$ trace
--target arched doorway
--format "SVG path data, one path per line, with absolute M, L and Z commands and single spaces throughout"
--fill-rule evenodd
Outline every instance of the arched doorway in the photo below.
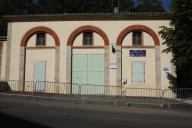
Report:
M 68 78 L 68 81 L 79 84 L 84 85 L 81 89 L 83 91 L 80 93 L 89 94 L 100 94 L 104 93 L 104 85 L 108 83 L 108 70 L 105 65 L 108 65 L 109 52 L 108 49 L 109 41 L 107 36 L 104 31 L 97 27 L 96 26 L 86 25 L 87 26 L 83 26 L 79 27 L 73 31 L 69 37 L 67 44 L 68 49 L 67 56 L 68 63 L 71 62 L 71 68 L 70 65 L 67 65 L 67 73 L 70 73 L 71 75 L 67 74 L 68 77 L 71 76 L 71 78 Z M 77 93 L 77 89 L 75 89 L 75 85 L 73 85 L 72 93 Z M 100 85 L 100 89 L 99 86 L 93 86 L 95 85 Z
M 117 84 L 120 85 L 125 81 L 125 85 L 131 87 L 131 85 L 135 85 L 133 87 L 139 88 L 146 87 L 146 86 L 142 86 L 140 85 L 145 85 L 149 83 L 152 83 L 151 87 L 148 86 L 150 88 L 154 88 L 155 86 L 159 89 L 161 85 L 161 73 L 160 65 L 161 67 L 160 50 L 160 41 L 156 33 L 150 28 L 146 26 L 142 25 L 133 25 L 125 28 L 119 35 L 117 39 L 117 47 L 121 52 L 117 52 L 117 63 L 118 67 L 120 67 L 117 71 L 117 77 L 119 78 L 119 75 L 121 79 L 119 79 L 118 78 Z M 135 37 L 133 37 L 136 32 L 136 36 L 137 35 L 141 34 L 141 39 L 139 39 L 141 43 L 140 45 L 135 45 L 133 44 L 134 40 Z M 132 55 L 137 53 L 142 54 L 144 54 L 140 56 L 141 55 Z M 124 41 L 124 43 L 128 42 L 127 44 L 123 44 Z M 142 36 L 144 35 L 145 37 Z
M 60 51 L 59 53 L 60 46 L 60 42 L 58 37 L 56 33 L 51 29 L 47 27 L 41 26 L 36 27 L 32 28 L 25 33 L 21 40 L 20 47 L 20 62 L 19 79 L 20 81 L 24 81 L 28 80 L 33 81 L 46 81 L 46 80 L 52 81 L 59 82 L 59 75 Z M 43 38 L 49 37 L 48 36 L 54 40 L 48 42 L 53 42 L 52 46 L 48 46 L 48 44 L 37 46 L 36 41 L 35 39 L 38 35 L 36 34 L 46 34 L 48 35 Z M 53 76 L 47 77 L 49 79 L 44 79 L 46 78 L 46 75 L 50 74 L 51 71 L 47 70 L 50 66 L 51 68 L 51 70 L 54 71 Z M 29 47 L 28 46 L 29 40 L 32 38 L 34 38 L 34 40 L 30 43 L 36 43 Z M 40 90 L 44 90 L 44 87 L 40 87 L 42 83 L 40 83 L 39 86 L 39 88 L 35 88 L 35 89 Z M 27 72 L 26 70 L 26 66 L 28 66 L 27 69 L 29 69 Z M 51 57 L 48 57 L 48 55 L 49 54 L 51 54 Z M 49 59 L 49 60 L 45 59 L 47 58 L 51 58 L 52 60 Z M 28 75 L 29 73 L 34 72 L 30 75 Z M 25 90 L 24 86 L 23 85 L 23 90 Z M 38 54 L 36 56 L 32 54 Z M 47 64 L 49 67 L 46 68 Z M 27 53 L 32 53 L 30 55 Z M 46 58 L 43 57 L 45 56 L 47 56 Z M 50 78 L 52 79 L 50 80 L 49 78 Z M 27 79 L 26 78 L 27 75 Z

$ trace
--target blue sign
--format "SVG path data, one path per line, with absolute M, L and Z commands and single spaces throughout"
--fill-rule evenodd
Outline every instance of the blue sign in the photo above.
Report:
M 130 50 L 130 56 L 133 57 L 145 57 L 146 55 L 146 50 Z

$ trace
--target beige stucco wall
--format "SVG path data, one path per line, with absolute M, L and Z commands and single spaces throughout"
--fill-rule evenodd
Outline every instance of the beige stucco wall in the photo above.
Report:
M 132 49 L 122 49 L 122 61 L 123 65 L 122 66 L 122 77 L 124 82 L 126 78 L 127 80 L 127 85 L 126 83 L 125 87 L 140 88 L 155 88 L 155 50 L 153 49 L 143 49 L 141 50 L 146 50 L 146 57 L 130 57 L 129 54 L 129 50 L 133 50 L 135 48 L 130 48 Z M 134 61 L 142 61 L 144 62 L 145 70 L 145 76 L 144 78 L 145 82 L 143 83 L 135 83 L 131 82 L 132 78 L 132 74 L 131 63 L 132 62 Z
M 41 61 L 46 63 L 46 81 L 54 81 L 55 79 L 55 49 L 55 45 L 53 37 L 48 34 L 47 33 L 45 38 L 46 42 L 46 46 L 44 48 L 40 47 L 38 47 L 34 48 L 36 44 L 36 35 L 33 35 L 28 41 L 26 49 L 26 65 L 25 80 L 28 81 L 34 81 L 34 66 L 35 62 Z
M 122 48 L 122 82 L 126 81 L 127 79 L 127 84 L 126 82 L 125 87 L 138 88 L 153 88 L 157 87 L 155 85 L 155 48 Z M 134 61 L 140 61 L 144 62 L 145 70 L 145 78 L 144 76 L 145 82 L 143 83 L 135 83 L 131 82 L 132 78 L 132 74 L 131 63 L 132 62 Z M 142 34 L 143 38 L 142 42 L 144 46 L 154 46 L 154 42 L 151 36 L 148 34 L 144 32 Z M 146 50 L 146 57 L 130 57 L 130 53 L 129 55 L 130 50 L 136 50 L 134 49 L 141 50 Z M 132 43 L 132 33 L 129 33 L 125 38 L 123 42 L 122 46 L 133 46 Z
M 172 73 L 174 76 L 174 71 L 171 71 L 175 69 L 171 67 L 171 62 L 172 56 L 173 55 L 162 52 L 164 48 L 165 50 L 166 46 L 162 45 L 161 48 L 161 60 L 162 58 L 161 65 L 161 72 L 162 70 L 161 75 L 161 85 L 162 89 L 167 89 L 168 85 L 169 87 L 169 82 L 165 73 L 163 70 L 164 67 L 167 67 L 169 69 L 169 73 Z
M 0 72 L 1 75 L 0 78 L 1 80 L 5 80 L 5 72 L 6 58 L 6 53 L 7 47 L 7 43 L 5 40 L 3 43 L 2 53 L 1 58 L 2 59 L 1 62 L 1 68 L 0 66 L 1 70 L 1 74 Z
M 111 51 L 111 45 L 116 43 L 117 38 L 121 31 L 127 27 L 133 25 L 144 25 L 154 30 L 157 35 L 160 30 L 159 26 L 169 26 L 169 21 L 163 20 L 138 20 L 134 21 L 88 21 L 90 22 L 84 21 L 72 21 L 38 22 L 16 22 L 12 23 L 11 54 L 11 62 L 10 69 L 11 67 L 10 80 L 19 80 L 19 63 L 20 47 L 20 43 L 23 36 L 28 30 L 34 27 L 41 26 L 45 26 L 50 28 L 56 32 L 60 40 L 60 82 L 66 82 L 66 51 L 66 47 L 68 38 L 71 33 L 77 28 L 81 26 L 87 25 L 91 25 L 96 26 L 100 28 L 105 32 L 109 39 L 110 46 L 109 55 L 109 63 L 116 63 L 116 52 L 114 55 Z M 154 85 L 154 49 L 147 49 L 147 58 L 138 58 L 146 61 L 146 71 L 150 71 L 146 75 L 146 82 L 145 86 L 153 87 Z M 166 67 L 170 68 L 171 64 L 170 63 L 171 55 L 163 53 L 161 56 L 161 83 L 163 88 L 167 88 L 169 83 L 167 79 L 164 76 L 162 69 Z M 116 69 L 109 69 L 109 85 L 116 85 Z M 97 45 L 103 45 L 103 40 L 98 35 L 94 33 L 94 40 Z M 152 45 L 153 43 L 150 36 L 144 33 L 144 42 L 148 45 Z M 124 60 L 122 66 L 128 68 L 124 70 L 130 71 L 129 66 L 125 66 L 130 63 L 128 61 L 132 59 L 136 60 L 137 58 L 132 58 Z M 76 46 L 81 45 L 78 43 L 82 42 L 82 34 L 77 37 L 75 42 Z M 47 55 L 46 54 L 48 60 L 48 53 L 51 57 L 55 52 L 51 49 L 46 51 Z M 30 55 L 34 56 L 34 62 L 35 60 L 35 56 L 38 53 L 34 51 L 30 51 Z M 124 41 L 128 43 L 131 43 L 128 38 L 131 38 L 130 33 Z M 126 54 L 128 54 L 128 49 L 123 49 L 124 54 L 123 55 L 126 59 Z M 122 74 L 125 75 L 130 76 L 130 73 L 126 73 Z M 47 40 L 53 40 L 49 36 Z M 139 86 L 135 85 L 134 87 L 145 87 L 143 86 Z M 162 44 L 163 40 L 161 38 L 160 41 Z M 161 44 L 161 50 L 164 48 Z M 50 69 L 53 73 L 54 75 L 54 70 Z M 49 82 L 50 81 L 55 79 L 50 78 Z M 51 63 L 53 63 L 52 68 L 54 63 L 53 59 Z M 90 53 L 92 50 L 90 48 Z M 127 44 L 123 42 L 125 45 Z M 42 58 L 43 60 L 43 55 Z
M 37 62 L 41 61 L 46 63 L 46 81 L 54 81 L 55 77 L 55 49 L 38 49 L 34 50 L 30 49 L 27 49 L 26 52 L 26 71 L 25 75 L 26 77 L 26 81 L 34 81 L 34 66 L 35 62 Z

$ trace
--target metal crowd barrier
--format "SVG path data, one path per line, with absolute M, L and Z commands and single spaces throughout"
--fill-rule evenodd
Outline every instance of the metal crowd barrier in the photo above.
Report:
M 171 105 L 184 104 L 192 104 L 192 88 L 179 88 L 177 89 L 169 89 L 163 90 L 163 103 L 167 105 Z
M 97 95 L 110 96 L 114 96 L 121 95 L 121 87 L 119 86 L 115 86 L 99 85 L 85 84 L 67 83 L 54 82 L 42 81 L 32 82 L 34 81 L 24 81 L 26 82 L 13 80 L 9 80 L 7 81 L 0 81 L 0 91 L 1 93 L 24 94 L 44 93 L 51 94 L 65 94 L 84 95 Z
M 143 88 L 126 88 L 126 91 L 125 98 L 124 98 L 126 103 L 131 104 L 146 104 L 157 105 L 161 106 L 163 105 L 162 101 L 163 95 L 162 96 L 162 91 L 161 89 L 157 89 Z
M 58 97 L 63 95 L 74 98 L 78 99 L 82 99 L 86 100 L 87 99 L 91 100 L 104 101 L 114 101 L 116 105 L 117 102 L 122 103 L 122 102 L 128 104 L 143 104 L 158 105 L 162 107 L 166 105 L 171 106 L 169 105 L 188 104 L 192 104 L 192 88 L 188 88 L 168 89 L 162 90 L 162 89 L 140 88 L 123 88 L 120 86 L 97 85 L 87 84 L 65 83 L 55 82 L 39 81 L 35 82 L 31 81 L 24 81 L 26 82 L 20 81 L 9 80 L 5 81 L 0 81 L 0 93 L 2 94 L 21 95 L 42 96 L 50 96 L 48 97 L 54 96 Z
M 0 93 L 13 94 L 24 94 L 29 95 L 37 93 L 42 94 L 70 94 L 71 91 L 70 90 L 72 84 L 70 83 L 61 83 L 55 82 L 39 81 L 35 82 L 31 81 L 27 81 L 23 82 L 24 81 L 18 81 L 11 80 L 7 81 L 0 81 Z
M 121 87 L 119 86 L 114 86 L 100 85 L 84 84 L 78 85 L 80 84 L 76 84 L 72 86 L 72 92 L 73 94 L 84 95 L 93 95 L 108 96 L 116 96 L 121 95 Z

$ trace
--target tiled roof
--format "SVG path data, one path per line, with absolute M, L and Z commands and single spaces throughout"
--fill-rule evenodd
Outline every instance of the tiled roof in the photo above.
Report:
M 73 13 L 55 14 L 43 14 L 25 15 L 6 15 L 2 17 L 6 18 L 9 21 L 17 22 L 24 21 L 81 21 L 100 20 L 138 20 L 169 20 L 171 19 L 171 15 L 169 13 L 157 12 L 128 12 L 126 13 Z

